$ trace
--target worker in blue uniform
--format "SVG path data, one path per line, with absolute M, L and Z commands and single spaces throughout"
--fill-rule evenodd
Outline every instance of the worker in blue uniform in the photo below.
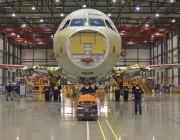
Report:
M 84 87 L 81 87 L 83 88 L 79 91 L 84 95 L 85 94 L 95 94 L 95 90 L 88 84 L 90 83 L 86 83 L 85 82 Z
M 139 112 L 140 115 L 142 115 L 141 100 L 141 96 L 143 93 L 143 92 L 140 86 L 139 85 L 135 85 L 134 87 L 133 85 L 132 92 L 134 95 L 135 109 L 135 114 L 137 114 Z

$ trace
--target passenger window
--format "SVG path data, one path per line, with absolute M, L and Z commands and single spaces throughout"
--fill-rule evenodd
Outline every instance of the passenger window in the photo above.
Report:
M 73 19 L 70 24 L 70 26 L 85 26 L 86 19 Z
M 107 20 L 105 20 L 107 27 L 108 27 L 113 30 L 115 30 Z
M 65 24 L 62 28 L 61 30 L 62 30 L 68 27 L 70 22 L 70 20 L 67 20 Z
M 105 24 L 103 20 L 101 19 L 89 19 L 89 25 L 92 26 L 105 26 Z

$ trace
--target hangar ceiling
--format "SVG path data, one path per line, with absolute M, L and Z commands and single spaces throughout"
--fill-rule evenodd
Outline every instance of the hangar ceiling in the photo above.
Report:
M 137 40 L 131 36 L 136 33 L 136 37 L 140 37 L 139 42 L 133 42 L 136 44 L 149 43 L 153 43 L 160 37 L 169 31 L 172 30 L 176 23 L 179 22 L 180 16 L 180 0 L 0 0 L 0 30 L 10 36 L 14 38 L 19 38 L 23 41 L 31 41 L 39 39 L 48 38 L 51 43 L 51 37 L 54 33 L 54 32 L 66 15 L 70 13 L 75 10 L 82 8 L 93 8 L 101 11 L 107 14 L 113 20 L 121 34 L 124 39 L 124 43 L 126 44 L 130 41 Z M 43 46 L 43 43 L 47 45 L 47 42 L 40 41 Z M 131 34 L 127 32 L 130 28 L 134 30 L 130 30 Z M 155 37 L 158 37 L 154 39 L 151 39 L 153 35 Z M 44 28 L 47 33 L 43 34 Z M 26 27 L 26 31 L 24 28 L 21 27 Z M 21 38 L 23 34 L 24 38 Z

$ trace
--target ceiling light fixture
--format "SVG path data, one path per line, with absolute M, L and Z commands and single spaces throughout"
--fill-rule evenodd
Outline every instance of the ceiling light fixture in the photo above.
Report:
M 10 34 L 13 36 L 17 35 L 13 32 Z
M 40 19 L 40 22 L 44 22 L 44 20 L 42 19 Z
M 176 21 L 176 19 L 172 19 L 172 21 L 170 22 L 175 23 Z
M 86 8 L 88 6 L 85 4 L 81 7 Z
M 154 38 L 154 35 L 150 36 L 153 38 Z
M 112 0 L 112 3 L 115 3 L 116 1 L 117 0 Z
M 145 27 L 149 27 L 149 25 L 147 24 L 145 24 Z
M 12 16 L 15 17 L 17 15 L 14 13 L 12 13 Z
M 64 17 L 64 13 L 61 13 L 60 16 L 63 17 Z
M 140 9 L 140 7 L 138 5 L 136 8 L 136 11 L 139 11 Z
M 17 38 L 20 38 L 20 35 L 17 35 Z
M 155 17 L 159 17 L 160 16 L 158 12 L 157 14 L 156 12 Z
M 111 15 L 112 14 L 108 13 L 108 16 L 111 17 Z
M 170 3 L 174 3 L 176 1 L 174 0 L 169 0 Z
M 33 6 L 32 9 L 33 10 L 37 9 Z
M 26 24 L 22 24 L 21 26 L 22 28 L 26 27 Z

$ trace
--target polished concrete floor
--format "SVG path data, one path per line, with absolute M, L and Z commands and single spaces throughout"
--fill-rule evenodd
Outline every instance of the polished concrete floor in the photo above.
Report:
M 61 103 L 57 102 L 46 102 L 35 97 L 31 98 L 26 98 L 16 99 L 12 101 L 7 101 L 2 96 L 0 99 L 0 140 L 180 140 L 180 95 L 161 95 L 152 97 L 148 96 L 144 97 L 144 101 L 142 105 L 143 109 L 143 113 L 142 116 L 134 115 L 134 106 L 133 101 L 127 102 L 120 101 L 115 103 L 114 98 L 112 93 L 105 96 L 98 98 L 99 117 L 98 121 L 77 121 L 75 111 L 76 99 L 63 97 Z

